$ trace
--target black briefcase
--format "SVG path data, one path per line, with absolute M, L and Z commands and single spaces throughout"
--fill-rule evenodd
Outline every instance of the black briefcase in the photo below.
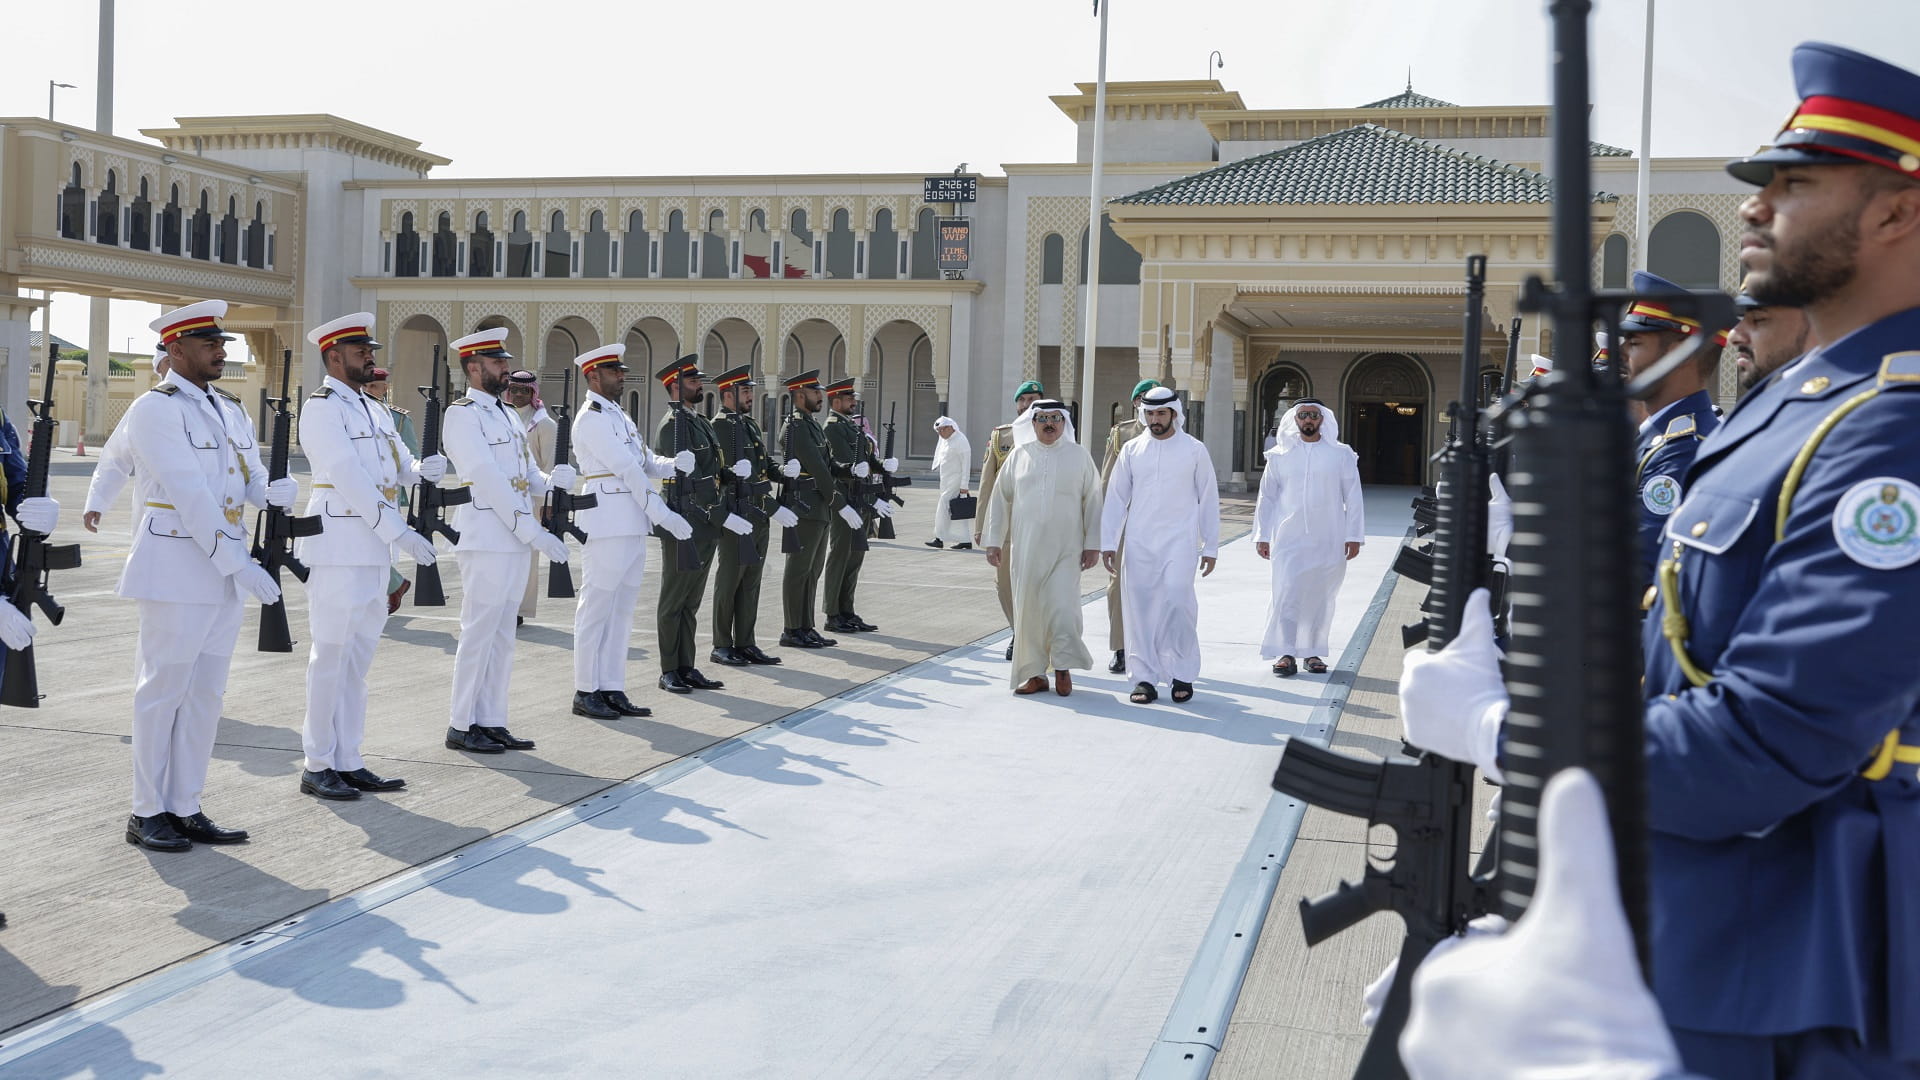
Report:
M 963 494 L 956 496 L 949 500 L 949 515 L 951 520 L 971 520 L 976 516 L 977 498 L 968 494 Z

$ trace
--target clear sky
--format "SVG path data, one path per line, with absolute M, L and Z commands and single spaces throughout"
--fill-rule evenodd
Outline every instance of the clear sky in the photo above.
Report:
M 1098 27 L 1090 0 L 983 0 L 937 4 L 898 0 L 709 0 L 702 2 L 336 0 L 320 7 L 241 0 L 120 1 L 115 132 L 129 137 L 179 116 L 327 112 L 403 135 L 454 161 L 444 176 L 946 171 L 961 162 L 990 175 L 1003 163 L 1070 160 L 1074 131 L 1046 99 L 1094 76 Z M 1111 0 L 1110 80 L 1218 77 L 1254 108 L 1347 107 L 1399 92 L 1410 68 L 1416 90 L 1463 106 L 1547 102 L 1549 28 L 1543 0 Z M 1795 103 L 1788 54 L 1801 39 L 1833 40 L 1920 71 L 1920 3 L 1915 0 L 1658 0 L 1653 154 L 1734 156 L 1768 140 Z M 0 115 L 45 115 L 47 79 L 78 84 L 57 97 L 57 118 L 90 126 L 94 115 L 97 2 L 9 3 L 4 17 L 12 63 L 0 67 Z M 1593 25 L 1593 137 L 1629 148 L 1638 147 L 1644 0 L 1597 0 Z M 116 304 L 114 342 L 145 347 L 147 307 Z M 86 304 L 56 296 L 54 332 L 85 344 Z M 1223 52 L 1225 68 L 1207 68 L 1213 49 Z

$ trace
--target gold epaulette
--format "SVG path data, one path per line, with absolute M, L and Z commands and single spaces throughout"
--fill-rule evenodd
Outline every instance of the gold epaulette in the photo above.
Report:
M 449 403 L 450 406 L 468 406 L 473 404 L 473 400 L 465 394 Z
M 241 404 L 240 399 L 236 396 L 217 386 L 210 386 L 212 392 L 237 404 Z
M 598 401 L 591 401 L 588 406 L 589 411 L 598 412 L 603 410 L 602 404 Z
M 323 386 L 309 395 L 310 399 L 322 399 L 333 396 L 336 392 L 332 387 Z

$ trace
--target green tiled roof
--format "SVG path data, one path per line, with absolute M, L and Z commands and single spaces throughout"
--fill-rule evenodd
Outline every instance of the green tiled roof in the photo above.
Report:
M 1455 104 L 1437 99 L 1415 92 L 1409 84 L 1406 90 L 1399 94 L 1363 105 L 1358 107 L 1370 109 L 1446 108 L 1460 107 Z
M 1363 124 L 1167 183 L 1113 201 L 1129 205 L 1245 205 L 1483 203 L 1549 203 L 1552 197 L 1552 182 L 1538 172 L 1472 154 L 1372 124 Z

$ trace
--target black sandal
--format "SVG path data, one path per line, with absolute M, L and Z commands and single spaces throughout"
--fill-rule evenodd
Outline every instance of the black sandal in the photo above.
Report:
M 1159 697 L 1153 684 L 1142 682 L 1137 684 L 1134 690 L 1129 696 L 1130 703 L 1145 705 L 1153 703 Z
M 1290 655 L 1284 655 L 1273 664 L 1272 670 L 1275 675 L 1281 677 L 1291 677 L 1297 674 L 1298 669 L 1294 658 Z
M 1194 695 L 1193 687 L 1191 683 L 1174 680 L 1171 684 L 1170 700 L 1175 703 L 1184 703 L 1192 699 Z
M 1325 662 L 1319 657 L 1308 657 L 1304 663 L 1305 669 L 1310 673 L 1318 675 L 1327 673 L 1328 668 Z

